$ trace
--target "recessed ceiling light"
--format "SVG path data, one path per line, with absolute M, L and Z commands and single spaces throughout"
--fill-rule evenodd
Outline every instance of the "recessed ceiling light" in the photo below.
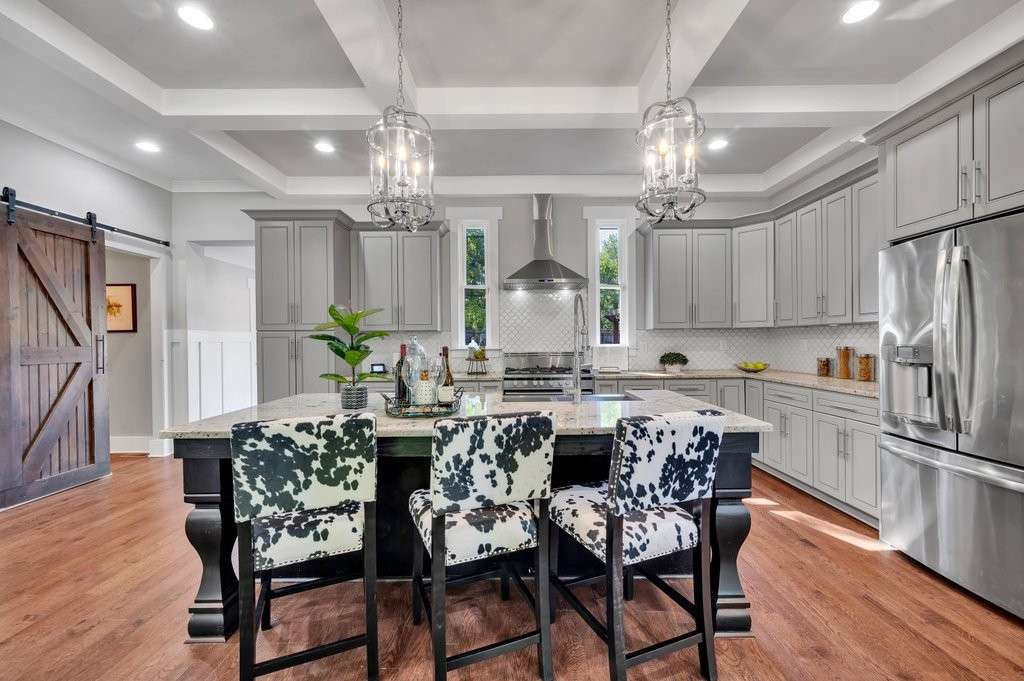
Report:
M 135 147 L 140 150 L 144 152 L 151 153 L 158 153 L 161 151 L 161 147 L 154 142 L 146 140 L 142 140 L 135 143 Z
M 335 152 L 335 148 L 330 142 L 321 140 L 315 143 L 314 148 L 318 151 L 325 154 L 333 153 Z
M 853 24 L 865 20 L 876 12 L 880 6 L 879 0 L 861 0 L 851 5 L 843 16 L 842 21 L 847 24 Z
M 214 29 L 214 22 L 207 13 L 196 5 L 187 4 L 178 7 L 178 15 L 181 20 L 193 27 L 200 30 L 207 31 Z
M 867 141 L 865 135 L 858 135 L 852 138 L 851 137 L 851 142 L 859 144 L 866 144 Z
M 719 150 L 724 148 L 728 146 L 728 140 L 721 138 L 717 138 L 708 143 L 708 149 L 713 150 Z

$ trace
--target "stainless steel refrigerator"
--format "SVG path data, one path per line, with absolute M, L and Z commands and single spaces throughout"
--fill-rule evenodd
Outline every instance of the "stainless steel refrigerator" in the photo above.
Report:
M 881 462 L 882 502 L 880 518 L 881 539 L 967 589 L 1020 616 L 1024 616 L 1024 213 L 979 222 L 893 246 L 880 254 L 880 393 L 882 416 Z

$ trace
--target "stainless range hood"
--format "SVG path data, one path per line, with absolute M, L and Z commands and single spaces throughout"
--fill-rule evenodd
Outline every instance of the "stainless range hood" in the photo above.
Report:
M 587 286 L 587 278 L 555 261 L 551 246 L 552 196 L 547 194 L 534 195 L 534 228 L 535 236 L 533 260 L 505 279 L 503 288 L 509 290 L 543 289 L 552 290 L 578 290 Z

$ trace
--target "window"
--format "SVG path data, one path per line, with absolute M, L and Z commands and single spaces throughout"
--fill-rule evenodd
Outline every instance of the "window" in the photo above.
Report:
M 452 237 L 453 305 L 452 315 L 454 335 L 452 346 L 462 348 L 472 341 L 483 347 L 498 347 L 497 330 L 497 294 L 498 288 L 497 231 L 502 209 L 488 208 L 449 208 L 446 212 Z
M 635 225 L 635 209 L 631 207 L 602 206 L 585 208 L 584 213 L 588 221 L 589 239 L 591 256 L 589 265 L 590 295 L 592 316 L 591 327 L 595 345 L 608 346 L 622 346 L 628 344 L 628 331 L 629 327 L 627 281 L 627 248 L 630 231 Z

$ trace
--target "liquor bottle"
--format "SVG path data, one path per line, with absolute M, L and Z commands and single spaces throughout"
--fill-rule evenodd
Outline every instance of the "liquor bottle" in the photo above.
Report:
M 448 346 L 443 346 L 441 353 L 441 364 L 438 376 L 437 401 L 440 403 L 452 403 L 455 399 L 455 388 L 454 379 L 450 367 L 449 350 Z
M 400 356 L 394 367 L 395 395 L 396 401 L 400 404 L 409 403 L 409 398 L 408 388 L 404 379 L 403 374 L 404 365 L 406 360 L 407 347 L 404 343 L 400 345 Z

